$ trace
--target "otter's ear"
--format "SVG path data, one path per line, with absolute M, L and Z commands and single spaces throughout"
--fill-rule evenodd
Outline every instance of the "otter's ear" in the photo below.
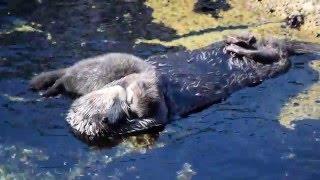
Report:
M 119 127 L 115 129 L 113 129 L 114 134 L 122 136 L 123 135 L 135 135 L 145 133 L 154 132 L 158 132 L 163 130 L 165 126 L 164 124 L 160 123 L 156 119 L 150 118 L 147 118 L 143 119 L 133 119 L 129 121 L 126 122 L 126 124 L 122 125 Z

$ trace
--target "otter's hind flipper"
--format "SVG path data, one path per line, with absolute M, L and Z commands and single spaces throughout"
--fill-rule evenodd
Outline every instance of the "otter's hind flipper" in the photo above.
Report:
M 32 78 L 29 84 L 31 89 L 36 90 L 43 90 L 48 88 L 51 86 L 60 78 L 65 74 L 66 69 L 60 69 L 52 71 L 44 72 Z

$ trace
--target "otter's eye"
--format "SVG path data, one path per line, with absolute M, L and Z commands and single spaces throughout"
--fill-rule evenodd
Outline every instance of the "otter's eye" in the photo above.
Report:
M 108 122 L 108 117 L 104 117 L 102 120 L 103 123 L 108 123 L 109 121 Z

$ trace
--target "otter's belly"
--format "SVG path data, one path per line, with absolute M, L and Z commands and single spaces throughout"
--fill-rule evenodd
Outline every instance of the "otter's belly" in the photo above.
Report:
M 220 42 L 205 48 L 193 51 L 182 51 L 175 53 L 150 57 L 148 61 L 157 67 L 157 70 L 163 75 L 167 101 L 171 115 L 185 115 L 201 110 L 206 107 L 224 99 L 233 92 L 243 87 L 257 85 L 265 79 L 273 76 L 284 70 L 283 63 L 276 63 L 269 65 L 264 65 L 252 60 L 232 57 L 229 55 L 223 53 L 224 44 Z

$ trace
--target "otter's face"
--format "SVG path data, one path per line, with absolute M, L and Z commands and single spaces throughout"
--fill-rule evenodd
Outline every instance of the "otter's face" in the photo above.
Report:
M 130 108 L 130 111 L 135 114 L 138 118 L 142 118 L 152 116 L 155 111 L 156 106 L 160 103 L 160 96 L 159 91 L 157 87 L 157 85 L 152 82 L 151 82 L 140 80 L 132 82 L 126 89 L 127 93 L 127 102 Z
M 126 101 L 127 99 L 126 91 L 123 87 L 119 86 L 111 86 L 113 87 L 108 87 L 92 92 L 81 97 L 74 101 L 68 113 L 66 120 L 74 130 L 79 133 L 94 137 L 102 136 L 110 131 L 110 126 L 120 121 L 125 120 L 128 116 L 128 111 L 129 109 Z
M 77 134 L 85 135 L 91 139 L 113 135 L 122 134 L 142 129 L 148 129 L 149 126 L 158 126 L 157 121 L 150 117 L 154 117 L 159 108 L 160 100 L 159 91 L 155 83 L 142 80 L 137 80 L 130 83 L 126 89 L 119 85 L 103 88 L 85 95 L 74 101 L 70 109 L 66 119 L 67 121 Z

